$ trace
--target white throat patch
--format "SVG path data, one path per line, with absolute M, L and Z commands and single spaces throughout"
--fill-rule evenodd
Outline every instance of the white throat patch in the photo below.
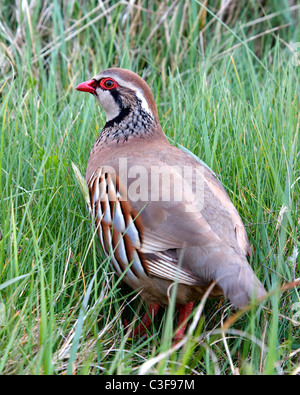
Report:
M 109 91 L 104 90 L 99 87 L 99 88 L 96 89 L 96 93 L 97 93 L 96 97 L 101 106 L 105 112 L 106 116 L 106 121 L 109 121 L 117 117 L 120 113 L 120 108 L 114 99 Z

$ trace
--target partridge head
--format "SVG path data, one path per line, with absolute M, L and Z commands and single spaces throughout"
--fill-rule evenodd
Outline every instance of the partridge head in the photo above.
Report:
M 168 304 L 171 284 L 177 282 L 176 302 L 179 308 L 179 323 L 185 321 L 195 301 L 200 299 L 211 284 L 216 281 L 211 296 L 224 295 L 238 309 L 249 303 L 252 298 L 262 298 L 265 294 L 264 288 L 255 275 L 247 260 L 250 250 L 247 235 L 241 219 L 222 185 L 211 171 L 191 154 L 170 144 L 162 131 L 154 98 L 150 88 L 142 78 L 127 69 L 112 68 L 101 72 L 90 80 L 77 85 L 77 90 L 91 93 L 98 101 L 106 113 L 106 123 L 91 151 L 87 166 L 86 179 L 90 193 L 91 209 L 103 251 L 110 258 L 113 269 L 132 288 L 141 291 L 141 296 L 155 315 L 159 306 Z M 143 330 L 151 321 L 146 313 L 139 330 Z M 181 337 L 184 329 L 183 325 L 176 336 Z

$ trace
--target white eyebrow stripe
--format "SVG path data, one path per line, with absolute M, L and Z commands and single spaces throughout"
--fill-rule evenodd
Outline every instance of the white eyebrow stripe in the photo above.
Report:
M 141 100 L 141 104 L 143 109 L 149 114 L 153 117 L 153 114 L 149 107 L 148 103 L 144 95 L 143 90 L 139 88 L 135 85 L 130 82 L 124 80 L 118 76 L 115 77 L 112 73 L 111 75 L 111 79 L 112 78 L 121 86 L 127 87 L 128 88 L 136 92 L 136 95 L 139 100 Z M 93 77 L 98 80 L 102 78 L 106 78 L 109 76 L 105 75 L 100 75 Z
M 144 96 L 141 91 L 142 90 L 136 90 L 136 94 L 137 98 L 141 100 L 142 106 L 143 109 L 152 116 L 153 116 L 153 115 Z

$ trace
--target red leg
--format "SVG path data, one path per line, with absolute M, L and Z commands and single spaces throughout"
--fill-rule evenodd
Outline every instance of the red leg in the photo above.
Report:
M 143 317 L 141 323 L 135 328 L 134 332 L 134 336 L 138 334 L 141 335 L 145 333 L 147 329 L 151 324 L 160 307 L 160 305 L 156 303 L 154 303 L 148 306 L 151 316 L 146 312 Z
M 139 325 L 135 328 L 134 333 L 129 336 L 143 335 L 151 324 L 160 307 L 160 305 L 155 303 L 148 305 L 148 308 L 151 314 L 150 317 L 147 311 L 144 315 Z M 125 318 L 123 321 L 125 327 L 129 326 L 128 322 Z
M 179 309 L 178 328 L 174 337 L 174 342 L 177 342 L 181 340 L 184 334 L 187 324 L 188 317 L 189 317 L 193 309 L 194 302 L 190 302 L 185 305 L 180 305 L 178 311 Z

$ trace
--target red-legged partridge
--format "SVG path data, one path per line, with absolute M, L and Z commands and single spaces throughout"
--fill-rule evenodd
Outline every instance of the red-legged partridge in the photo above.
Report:
M 114 270 L 133 289 L 142 290 L 141 295 L 154 316 L 160 306 L 167 306 L 172 284 L 177 281 L 176 301 L 179 308 L 179 324 L 183 323 L 191 311 L 194 301 L 201 299 L 205 291 L 213 281 L 218 282 L 211 294 L 215 296 L 224 294 L 236 308 L 241 308 L 250 302 L 251 298 L 262 298 L 265 294 L 264 288 L 255 275 L 246 258 L 250 253 L 248 238 L 241 219 L 222 185 L 211 171 L 191 154 L 171 145 L 162 131 L 154 98 L 149 87 L 143 79 L 131 71 L 119 68 L 112 68 L 101 72 L 90 80 L 79 84 L 76 89 L 93 94 L 106 113 L 106 123 L 91 151 L 87 166 L 86 179 L 89 188 L 91 209 L 103 251 L 110 258 Z M 139 330 L 149 325 L 151 321 L 146 313 Z M 184 329 L 184 324 L 176 336 L 182 336 Z

